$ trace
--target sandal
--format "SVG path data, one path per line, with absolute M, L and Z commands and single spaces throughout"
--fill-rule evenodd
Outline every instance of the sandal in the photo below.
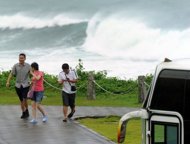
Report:
M 63 122 L 67 122 L 67 119 L 63 119 Z

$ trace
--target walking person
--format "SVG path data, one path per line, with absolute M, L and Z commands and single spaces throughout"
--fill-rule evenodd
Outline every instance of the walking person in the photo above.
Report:
M 44 87 L 43 83 L 43 79 L 44 73 L 41 71 L 39 71 L 39 65 L 35 62 L 34 62 L 31 64 L 31 68 L 30 73 L 32 76 L 32 85 L 34 92 L 33 96 L 31 100 L 32 100 L 31 107 L 32 105 L 32 120 L 30 122 L 34 124 L 38 123 L 37 122 L 37 109 L 41 112 L 43 117 L 42 120 L 44 122 L 46 122 L 48 119 L 46 113 L 43 108 L 41 104 L 41 102 L 43 98 Z
M 9 75 L 7 80 L 6 85 L 8 87 L 10 86 L 10 82 L 13 76 L 17 77 L 16 78 L 15 87 L 15 89 L 20 101 L 21 111 L 22 109 L 22 114 L 20 118 L 23 119 L 28 118 L 29 116 L 28 106 L 27 99 L 27 94 L 29 90 L 29 81 L 30 67 L 31 69 L 30 64 L 29 64 L 25 62 L 26 58 L 26 55 L 24 53 L 20 53 L 19 56 L 19 62 L 15 64 L 14 65 Z
M 66 63 L 65 62 L 62 66 L 62 69 L 63 71 L 59 73 L 58 79 L 58 83 L 63 85 L 62 92 L 63 108 L 63 113 L 64 117 L 63 122 L 67 122 L 67 118 L 71 118 L 75 112 L 75 103 L 76 91 L 75 84 L 77 81 L 77 76 L 75 72 L 76 71 L 73 71 L 69 69 L 69 65 Z M 71 110 L 69 114 L 68 113 L 68 108 L 69 106 Z

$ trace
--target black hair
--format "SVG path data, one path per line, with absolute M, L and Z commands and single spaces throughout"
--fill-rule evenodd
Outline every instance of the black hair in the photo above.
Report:
M 20 53 L 19 56 L 24 56 L 24 58 L 26 58 L 26 54 L 22 53 Z
M 62 66 L 62 69 L 69 69 L 69 65 L 66 63 L 65 62 Z
M 34 70 L 39 70 L 39 65 L 35 62 L 34 61 L 31 65 L 32 68 L 34 68 Z

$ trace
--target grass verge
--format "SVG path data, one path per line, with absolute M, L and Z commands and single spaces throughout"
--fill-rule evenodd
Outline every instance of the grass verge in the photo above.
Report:
M 76 97 L 76 105 L 79 106 L 102 106 L 121 107 L 140 107 L 141 104 L 137 103 L 137 97 L 135 94 L 127 95 L 111 95 L 107 94 L 103 95 L 98 95 L 96 96 L 96 100 L 88 100 L 87 97 L 82 95 L 83 94 L 78 93 Z M 3 105 L 9 105 L 13 104 L 15 105 L 19 104 L 19 101 L 15 91 L 14 90 L 10 90 L 5 88 L 1 88 L 0 91 L 0 104 Z M 61 91 L 48 91 L 48 90 L 44 92 L 45 98 L 44 96 L 43 103 L 45 105 L 62 105 Z
M 106 137 L 112 141 L 117 142 L 117 132 L 118 124 L 120 117 L 112 116 L 108 117 L 102 118 L 86 118 L 78 120 L 78 122 L 87 127 Z M 129 144 L 136 144 L 141 143 L 141 123 L 140 119 L 137 119 L 129 121 L 128 126 L 127 124 L 127 129 L 125 141 L 124 143 Z

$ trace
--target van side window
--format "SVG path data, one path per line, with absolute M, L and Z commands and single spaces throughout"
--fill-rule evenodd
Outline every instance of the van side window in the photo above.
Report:
M 150 107 L 152 109 L 162 110 L 171 111 L 176 111 L 182 114 L 183 112 L 183 106 L 185 91 L 185 84 L 188 73 L 187 71 L 171 70 L 163 70 L 160 74 L 157 80 Z
M 153 134 L 152 144 L 178 144 L 178 126 L 177 124 L 173 124 L 169 123 L 170 124 L 165 123 L 153 122 L 152 125 L 153 131 L 152 136 Z

